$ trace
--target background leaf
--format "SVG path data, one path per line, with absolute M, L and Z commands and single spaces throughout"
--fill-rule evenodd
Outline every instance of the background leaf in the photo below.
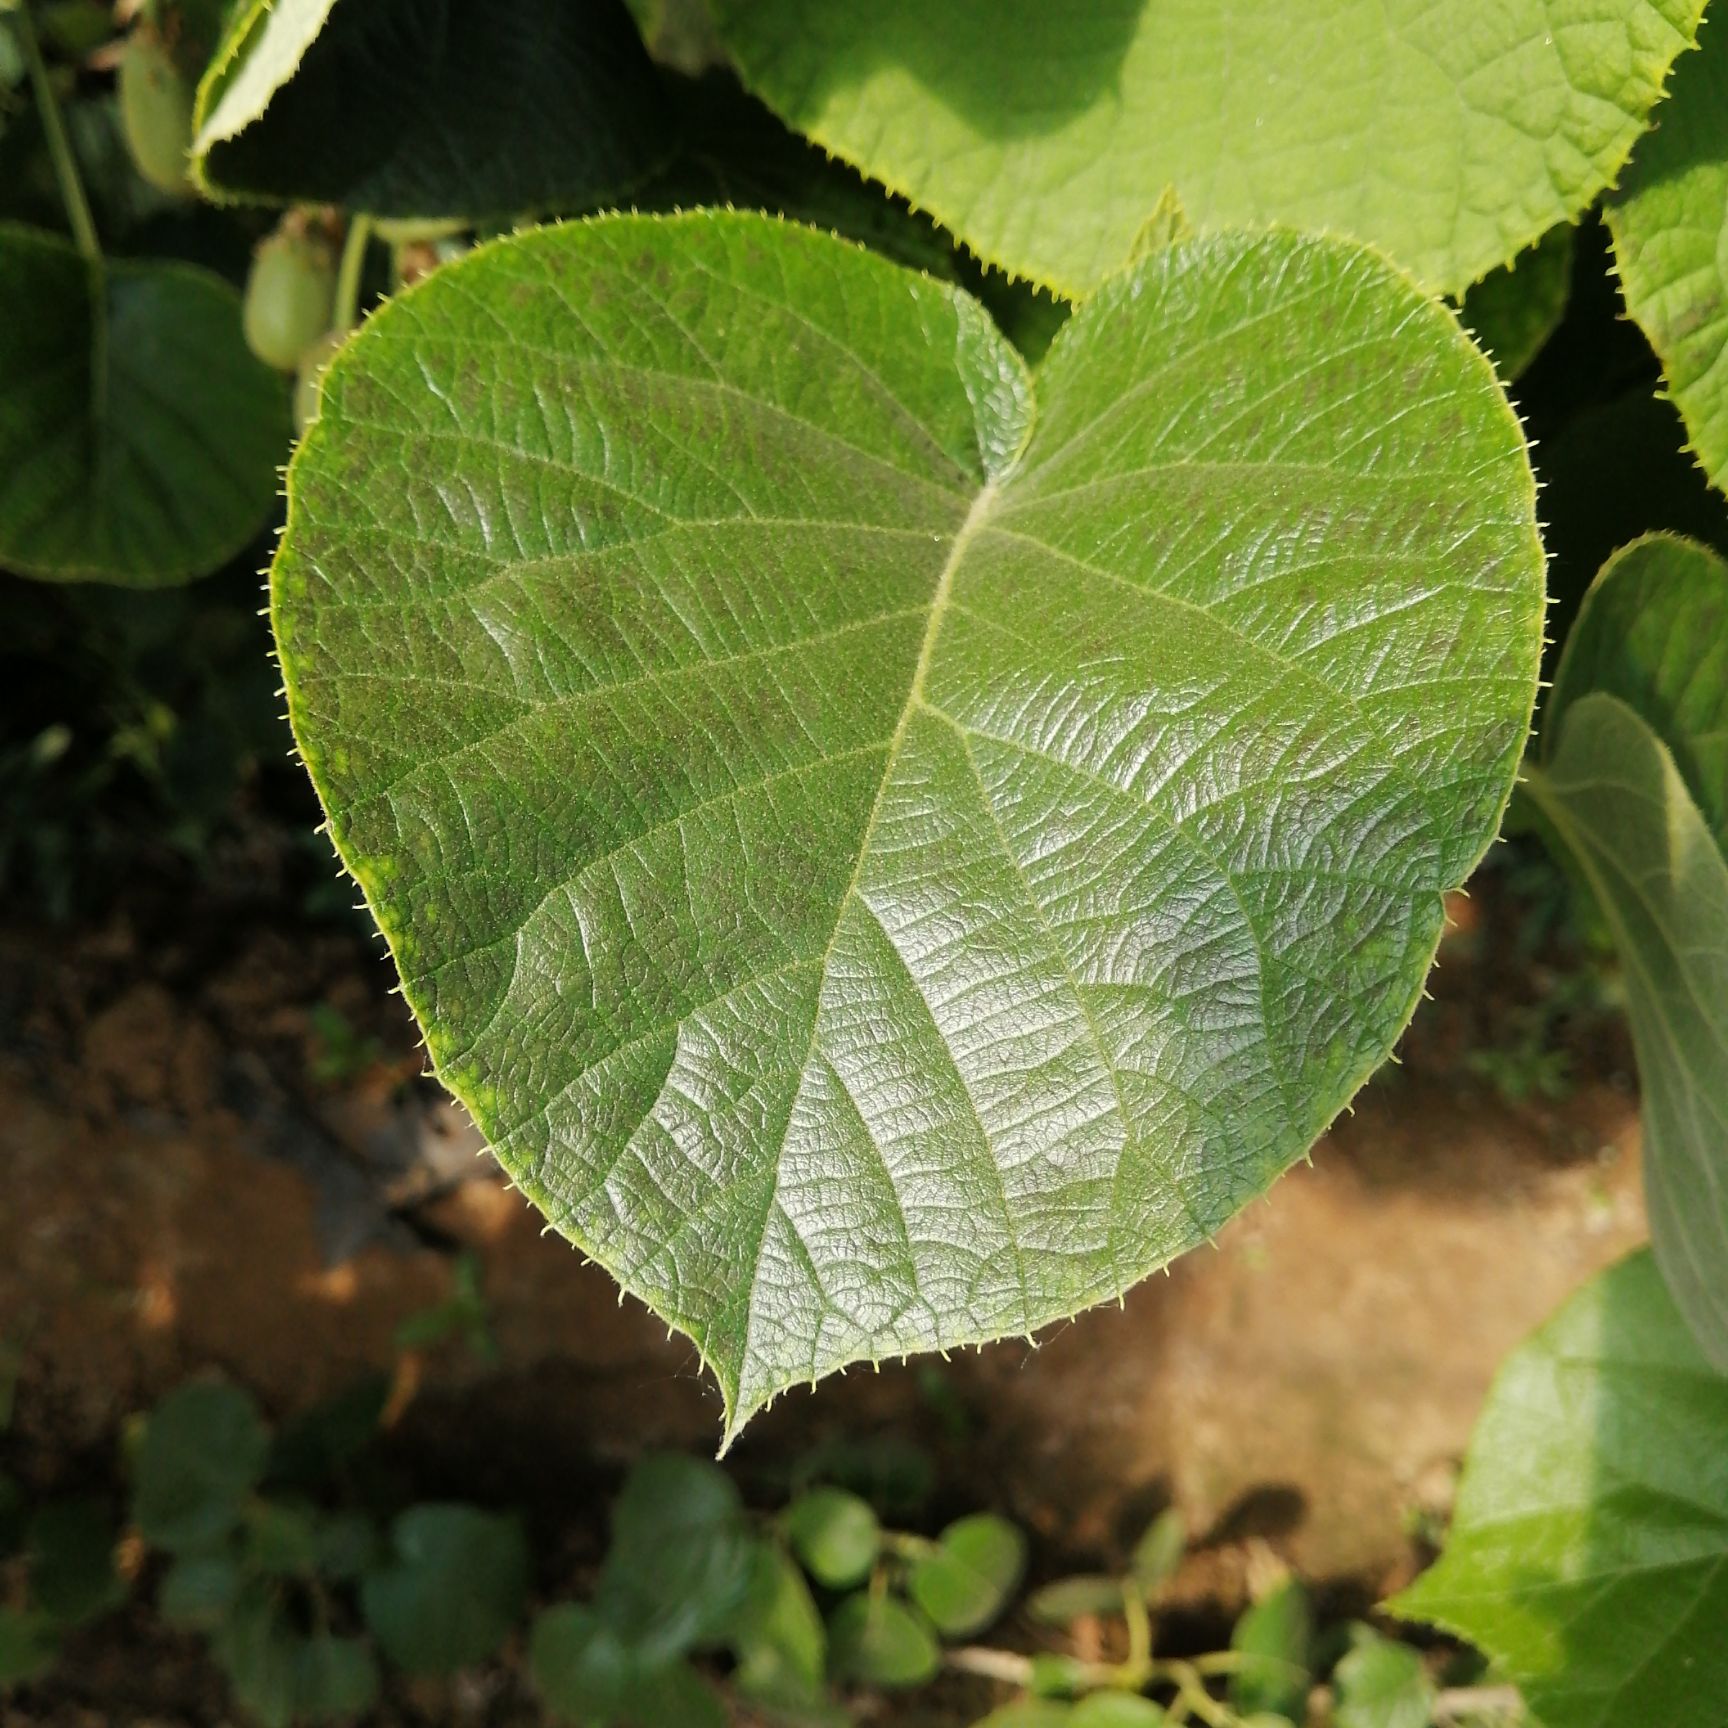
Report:
M 580 209 L 623 195 L 665 161 L 676 140 L 676 125 L 629 16 L 617 0 L 316 0 L 290 7 L 254 0 L 199 90 L 193 167 L 209 191 L 279 201 L 324 201 L 383 216 L 507 216 L 538 209 Z
M 893 1596 L 861 1591 L 843 1600 L 833 1613 L 828 1630 L 831 1671 L 837 1680 L 893 1688 L 921 1686 L 933 1678 L 940 1665 L 940 1652 L 934 1632 L 924 1614 Z
M 522 1613 L 528 1582 L 529 1558 L 521 1527 L 513 1517 L 485 1513 L 469 1506 L 430 1504 L 411 1507 L 392 1524 L 393 1556 L 363 1579 L 361 1599 L 367 1624 L 390 1659 L 412 1673 L 446 1673 L 486 1658 L 499 1647 Z
M 148 588 L 182 582 L 219 569 L 261 531 L 274 503 L 287 431 L 286 395 L 280 381 L 248 352 L 241 337 L 239 297 L 220 278 L 186 265 L 124 260 L 86 261 L 70 243 L 50 234 L 0 222 L 0 374 L 10 381 L 0 400 L 0 567 L 54 580 L 98 580 Z
M 1728 564 L 1703 545 L 1661 533 L 1633 542 L 1608 560 L 1589 589 L 1569 633 L 1543 720 L 1543 750 L 1551 757 L 1571 704 L 1594 691 L 1618 696 L 1654 730 L 1672 756 L 1719 844 L 1728 848 Z
M 1067 1625 L 1081 1618 L 1103 1616 L 1119 1616 L 1124 1612 L 1126 1593 L 1131 1586 L 1129 1580 L 1107 1575 L 1082 1574 L 1057 1579 L 1035 1590 L 1025 1605 L 1032 1617 L 1046 1624 Z
M 149 1414 L 134 1464 L 133 1518 L 147 1543 L 176 1552 L 206 1548 L 226 1537 L 238 1524 L 247 1501 L 263 1475 L 270 1438 L 251 1395 L 239 1388 L 219 1382 L 193 1382 L 171 1393 Z
M 1245 1659 L 1229 1678 L 1229 1698 L 1232 1709 L 1243 1715 L 1265 1713 L 1300 1722 L 1305 1718 L 1307 1696 L 1312 1680 L 1313 1609 L 1305 1587 L 1294 1577 L 1286 1577 L 1244 1612 L 1233 1630 L 1230 1648 Z
M 1646 123 L 1670 64 L 1694 34 L 1703 0 L 1625 0 L 1608 26 L 1591 0 L 1345 0 L 1319 7 L 1258 0 L 1225 8 L 1166 0 L 1095 0 L 1080 12 L 1034 0 L 958 0 L 943 6 L 893 0 L 862 8 L 843 0 L 716 0 L 716 16 L 749 84 L 792 125 L 930 211 L 983 257 L 1070 294 L 1085 293 L 1123 261 L 1166 184 L 1200 227 L 1272 221 L 1348 234 L 1384 247 L 1435 289 L 1458 292 L 1585 208 L 1614 177 Z
M 1134 1584 L 1149 1602 L 1161 1588 L 1178 1570 L 1186 1550 L 1187 1540 L 1186 1525 L 1182 1514 L 1177 1508 L 1168 1508 L 1153 1519 L 1136 1543 L 1130 1559 L 1130 1571 Z
M 1477 282 L 1464 297 L 1461 313 L 1464 324 L 1494 360 L 1499 375 L 1508 382 L 1521 376 L 1559 325 L 1567 307 L 1574 256 L 1573 229 L 1563 225 L 1551 229 L 1537 244 Z
M 1655 114 L 1656 124 L 1639 145 L 1618 193 L 1607 205 L 1608 220 L 1628 308 L 1649 337 L 1702 467 L 1718 487 L 1728 492 L 1728 23 L 1716 8 L 1699 34 L 1699 48 L 1676 65 L 1672 90 Z
M 783 1514 L 786 1536 L 802 1564 L 819 1583 L 834 1589 L 847 1589 L 862 1582 L 874 1565 L 881 1546 L 881 1530 L 874 1510 L 856 1495 L 832 1486 L 818 1486 L 798 1496 Z
M 719 1638 L 745 1602 L 751 1586 L 755 1550 L 736 1487 L 724 1473 L 705 1460 L 670 1453 L 649 1455 L 636 1463 L 614 1508 L 612 1538 L 597 1597 L 606 1621 L 640 1652 L 679 1655 Z
M 1067 1718 L 1068 1728 L 1160 1728 L 1168 1721 L 1167 1713 L 1152 1700 L 1123 1692 L 1099 1691 L 1090 1694 L 1074 1705 Z
M 1707 548 L 1671 535 L 1651 535 L 1614 554 L 1587 593 L 1567 640 L 1543 725 L 1544 768 L 1529 787 L 1552 840 L 1562 848 L 1605 912 L 1625 963 L 1644 1097 L 1645 1179 L 1656 1257 L 1705 1351 L 1720 1366 L 1728 1366 L 1728 1205 L 1722 1197 L 1728 1112 L 1728 1020 L 1720 1010 L 1722 980 L 1728 977 L 1728 566 Z M 1627 715 L 1596 712 L 1583 739 L 1568 739 L 1573 715 L 1591 712 L 1590 696 L 1618 698 L 1651 732 L 1647 736 Z M 1592 765 L 1584 751 L 1610 747 L 1610 759 Z
M 1336 1666 L 1332 1678 L 1335 1728 L 1429 1728 L 1436 1693 L 1419 1651 L 1384 1637 L 1366 1625 L 1352 1628 L 1352 1647 Z
M 749 1594 L 728 1635 L 739 1659 L 733 1682 L 744 1695 L 773 1703 L 814 1704 L 822 1700 L 826 1658 L 826 1629 L 802 1573 L 776 1542 L 764 1541 L 756 1544 Z
M 1569 702 L 1555 753 L 1529 780 L 1530 794 L 1551 831 L 1590 886 L 1609 923 L 1623 964 L 1642 1091 L 1646 1194 L 1655 1253 L 1703 1349 L 1718 1366 L 1728 1370 L 1728 1181 L 1724 1181 L 1728 1126 L 1728 864 L 1662 740 L 1619 697 L 1596 692 Z
M 1018 1587 L 1024 1572 L 1028 1545 L 1024 1534 L 1008 1520 L 988 1513 L 964 1517 L 944 1529 L 933 1548 L 920 1553 L 907 1572 L 907 1592 L 945 1637 L 970 1637 L 1000 1617 Z
M 1076 312 L 1042 363 L 1035 433 L 1030 379 L 974 300 L 830 238 L 756 216 L 612 217 L 493 243 L 383 310 L 333 364 L 320 418 L 295 460 L 272 613 L 298 737 L 345 856 L 388 936 L 440 1070 L 545 1214 L 701 1347 L 724 1392 L 730 1430 L 779 1390 L 853 1360 L 1030 1330 L 1118 1291 L 1206 1236 L 1299 1156 L 1385 1054 L 1408 1018 L 1440 929 L 1442 892 L 1464 877 L 1494 831 L 1528 721 L 1540 628 L 1540 556 L 1523 438 L 1485 362 L 1446 313 L 1371 254 L 1289 234 L 1200 238 L 1160 249 Z
M 1638 1728 L 1711 1719 L 1728 1693 L 1728 1645 L 1719 1634 L 1728 1612 L 1728 1476 L 1720 1437 L 1728 1430 L 1728 1380 L 1704 1360 L 1647 1253 L 1640 1252 L 1592 1281 L 1506 1361 L 1474 1434 L 1449 1541 L 1439 1563 L 1388 1606 L 1406 1618 L 1429 1621 L 1466 1636 L 1498 1660 L 1546 1728 Z

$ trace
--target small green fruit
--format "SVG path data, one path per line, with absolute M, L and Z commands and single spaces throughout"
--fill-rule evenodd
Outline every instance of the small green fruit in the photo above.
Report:
M 188 163 L 193 134 L 193 91 L 158 34 L 146 27 L 139 27 L 129 38 L 119 64 L 118 85 L 122 126 L 128 149 L 139 174 L 155 188 L 173 196 L 186 197 L 192 194 Z
M 317 416 L 324 373 L 331 359 L 344 342 L 347 333 L 343 331 L 327 331 L 303 351 L 298 365 L 293 402 L 293 416 L 296 433 L 303 433 Z
M 321 240 L 284 226 L 261 243 L 253 257 L 243 307 L 243 326 L 246 342 L 258 359 L 282 371 L 296 371 L 304 354 L 329 329 L 333 316 L 337 266 L 329 248 Z

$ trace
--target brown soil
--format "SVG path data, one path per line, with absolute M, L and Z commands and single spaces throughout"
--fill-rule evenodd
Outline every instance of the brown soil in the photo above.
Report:
M 396 1327 L 449 1291 L 452 1248 L 478 1251 L 502 1363 L 488 1369 L 454 1348 L 431 1357 L 392 1439 L 421 1490 L 524 1506 L 535 1523 L 570 1531 L 557 1563 L 578 1570 L 600 1550 L 605 1486 L 645 1447 L 713 1447 L 720 1409 L 690 1350 L 541 1227 L 483 1156 L 476 1134 L 419 1074 L 412 1031 L 365 939 L 348 929 L 273 929 L 212 906 L 169 941 L 140 913 L 73 935 L 0 928 L 0 1340 L 22 1354 L 7 1467 L 42 1493 L 110 1474 L 120 1423 L 193 1372 L 215 1367 L 252 1387 L 277 1416 L 301 1409 L 395 1358 Z M 1466 1073 L 1460 1052 L 1494 1031 L 1515 907 L 1490 886 L 1447 949 L 1441 996 L 1406 1039 L 1406 1065 L 1374 1084 L 1313 1157 L 1204 1250 L 1106 1308 L 1026 1342 L 1001 1343 L 943 1365 L 935 1397 L 927 1362 L 859 1372 L 784 1400 L 751 1427 L 733 1454 L 746 1486 L 770 1484 L 791 1457 L 834 1434 L 887 1431 L 919 1436 L 944 1465 L 937 1513 L 993 1501 L 1033 1528 L 1040 1571 L 1112 1560 L 1149 1510 L 1174 1502 L 1202 1544 L 1180 1580 L 1185 1600 L 1229 1606 L 1257 1541 L 1360 1602 L 1406 1576 L 1420 1555 L 1413 1524 L 1445 1515 L 1456 1464 L 1495 1364 L 1580 1281 L 1641 1237 L 1635 1119 L 1620 1034 L 1599 1031 L 1579 1048 L 1585 1070 L 1563 1105 L 1511 1107 Z M 124 1614 L 81 1636 L 69 1675 L 19 1698 L 18 1723 L 222 1721 L 222 1692 L 192 1647 Z M 475 1697 L 439 1694 L 426 1720 L 498 1720 L 499 1676 L 481 1677 Z M 338 1008 L 361 1044 L 343 1078 L 311 1015 L 321 1004 Z

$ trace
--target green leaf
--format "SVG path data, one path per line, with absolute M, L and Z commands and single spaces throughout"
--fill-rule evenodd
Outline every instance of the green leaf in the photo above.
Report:
M 628 1646 L 588 1605 L 572 1602 L 551 1606 L 536 1617 L 529 1639 L 529 1667 L 537 1693 L 557 1717 L 583 1725 L 608 1723 L 621 1714 L 633 1664 Z
M 1095 1666 L 1068 1654 L 1040 1651 L 1034 1651 L 1029 1658 L 1027 1686 L 1035 1697 L 1053 1699 L 1070 1698 L 1091 1683 L 1095 1673 Z
M 858 1496 L 837 1487 L 821 1486 L 807 1491 L 794 1500 L 784 1515 L 785 1534 L 799 1560 L 818 1582 L 832 1589 L 847 1589 L 863 1581 L 874 1565 L 881 1547 L 880 1527 L 874 1510 Z
M 933 1630 L 921 1611 L 892 1596 L 861 1592 L 843 1599 L 830 1618 L 828 1630 L 831 1671 L 837 1680 L 893 1688 L 907 1688 L 926 1684 L 940 1668 L 940 1650 Z
M 1656 113 L 1654 127 L 1639 145 L 1607 216 L 1628 307 L 1659 355 L 1670 393 L 1681 411 L 1694 452 L 1716 487 L 1728 492 L 1728 23 L 1716 9 L 1699 35 L 1699 48 L 1676 65 L 1672 89 Z
M 13 1686 L 38 1679 L 52 1668 L 58 1653 L 56 1632 L 48 1616 L 29 1610 L 20 1610 L 0 1605 L 0 1693 Z
M 156 1601 L 163 1620 L 170 1626 L 211 1632 L 226 1619 L 240 1599 L 244 1578 L 239 1562 L 231 1556 L 190 1554 L 178 1557 L 164 1575 Z
M 1728 864 L 1672 757 L 1654 732 L 1615 695 L 1592 693 L 1568 704 L 1558 748 L 1550 761 L 1529 777 L 1529 793 L 1551 832 L 1590 887 L 1611 929 L 1622 960 L 1641 1084 L 1646 1199 L 1656 1257 L 1703 1349 L 1717 1366 L 1728 1371 L 1728 1186 L 1724 1150 L 1728 1142 Z
M 359 1577 L 374 1564 L 381 1545 L 381 1533 L 370 1517 L 357 1512 L 336 1512 L 323 1515 L 318 1521 L 315 1533 L 314 1563 L 319 1573 L 332 1580 L 346 1580 Z
M 1501 378 L 1511 381 L 1522 375 L 1560 323 L 1568 304 L 1574 252 L 1573 229 L 1567 225 L 1551 229 L 1536 245 L 1476 283 L 1464 297 L 1461 316 L 1466 327 L 1494 360 Z
M 1288 1576 L 1246 1611 L 1234 1627 L 1230 1647 L 1245 1659 L 1230 1677 L 1229 1696 L 1232 1709 L 1244 1716 L 1263 1712 L 1301 1723 L 1306 1715 L 1306 1701 L 1312 1678 L 1313 1615 L 1308 1593 L 1299 1580 Z
M 310 1574 L 318 1563 L 321 1517 L 312 1505 L 288 1500 L 257 1501 L 249 1508 L 245 1522 L 245 1558 L 249 1567 L 265 1574 L 278 1576 Z
M 1075 1705 L 1068 1719 L 1068 1728 L 1162 1728 L 1170 1720 L 1163 1708 L 1149 1699 L 1119 1691 L 1100 1691 L 1089 1694 Z
M 1038 1589 L 1028 1599 L 1027 1610 L 1036 1619 L 1046 1624 L 1064 1626 L 1085 1617 L 1121 1616 L 1130 1585 L 1128 1580 L 1106 1575 L 1076 1575 L 1056 1580 Z
M 683 1661 L 656 1658 L 634 1648 L 587 1606 L 569 1602 L 544 1611 L 536 1620 L 530 1640 L 529 1661 L 536 1689 L 555 1717 L 588 1728 L 611 1728 L 615 1724 L 629 1724 L 633 1728 L 725 1728 L 726 1714 L 712 1689 Z
M 0 373 L 10 384 L 0 401 L 0 567 L 42 578 L 153 587 L 182 582 L 217 570 L 260 532 L 273 506 L 288 431 L 285 392 L 277 378 L 248 352 L 241 335 L 239 297 L 210 273 L 186 265 L 116 259 L 92 263 L 60 237 L 0 222 Z
M 1074 1721 L 1074 1708 L 1068 1703 L 1046 1699 L 1027 1698 L 1014 1701 L 995 1710 L 974 1724 L 972 1728 L 1071 1728 Z
M 764 1541 L 756 1544 L 749 1593 L 728 1635 L 739 1660 L 733 1682 L 744 1695 L 769 1702 L 806 1703 L 821 1699 L 826 1662 L 826 1629 L 800 1569 L 776 1542 Z
M 1037 0 L 963 0 L 935 7 L 916 0 L 716 0 L 715 15 L 748 83 L 793 126 L 931 212 L 984 258 L 1072 295 L 1087 293 L 1124 260 L 1167 184 L 1200 228 L 1269 221 L 1343 233 L 1382 246 L 1436 289 L 1457 292 L 1586 207 L 1616 176 L 1657 102 L 1670 63 L 1694 36 L 1703 0 L 1619 0 L 1608 17 L 1592 0 L 1341 0 L 1320 7 L 1251 0 L 1227 7 L 1162 0 L 1095 0 L 1081 14 Z
M 1551 758 L 1571 703 L 1594 692 L 1614 695 L 1636 711 L 1667 747 L 1720 846 L 1728 850 L 1728 563 L 1705 547 L 1671 534 L 1654 534 L 1625 546 L 1609 559 L 1586 594 L 1568 634 L 1544 718 L 1543 753 Z
M 1703 1358 L 1647 1252 L 1639 1252 L 1596 1278 L 1505 1361 L 1473 1436 L 1450 1537 L 1439 1563 L 1389 1605 L 1397 1614 L 1455 1630 L 1495 1657 L 1546 1728 L 1635 1728 L 1712 1721 L 1728 1693 L 1728 1642 L 1719 1635 L 1728 1615 L 1728 1476 L 1720 1467 L 1728 1424 L 1728 1380 Z
M 390 1659 L 412 1673 L 445 1674 L 488 1658 L 503 1642 L 523 1612 L 530 1562 L 522 1530 L 516 1519 L 457 1504 L 429 1504 L 409 1508 L 392 1525 L 393 1556 L 364 1578 L 360 1597 L 367 1624 Z
M 1177 1571 L 1185 1554 L 1187 1538 L 1185 1521 L 1177 1509 L 1169 1508 L 1155 1518 L 1136 1544 L 1131 1556 L 1130 1570 L 1134 1583 L 1149 1601 Z
M 207 192 L 279 201 L 330 202 L 384 216 L 511 216 L 528 210 L 585 208 L 625 193 L 663 162 L 676 138 L 653 71 L 626 11 L 611 0 L 250 0 L 199 87 L 193 169 Z
M 287 1619 L 275 1588 L 263 1580 L 246 1585 L 212 1640 L 212 1653 L 228 1679 L 237 1700 L 262 1728 L 290 1728 L 296 1710 L 297 1636 Z
M 600 1582 L 598 1604 L 609 1623 L 645 1655 L 677 1656 L 718 1639 L 739 1611 L 751 1587 L 755 1548 L 735 1486 L 712 1463 L 678 1454 L 653 1454 L 636 1463 L 614 1507 L 612 1541 Z
M 76 1624 L 103 1614 L 125 1598 L 125 1586 L 115 1570 L 114 1551 L 118 1535 L 113 1517 L 106 1502 L 92 1497 L 76 1497 L 47 1503 L 31 1519 L 28 1543 L 30 1601 L 60 1624 Z
M 133 1519 L 147 1543 L 175 1552 L 208 1548 L 234 1529 L 262 1476 L 269 1447 L 269 1433 L 249 1393 L 221 1382 L 194 1382 L 171 1393 L 149 1414 L 134 1462 Z
M 943 1530 L 933 1549 L 920 1553 L 908 1570 L 907 1590 L 944 1637 L 966 1637 L 975 1634 L 1001 1616 L 1023 1577 L 1028 1546 L 1023 1532 L 1010 1521 L 992 1514 L 977 1514 L 960 1519 Z
M 295 730 L 343 855 L 381 921 L 440 1072 L 549 1220 L 700 1346 L 724 1393 L 729 1437 L 777 1391 L 854 1361 L 1029 1331 L 1118 1292 L 1214 1232 L 1313 1143 L 1407 1023 L 1442 924 L 1442 893 L 1466 875 L 1494 832 L 1528 722 L 1541 625 L 1541 559 L 1522 435 L 1487 365 L 1447 313 L 1369 253 L 1316 238 L 1209 236 L 1159 249 L 1075 313 L 1032 382 L 974 300 L 826 236 L 752 215 L 710 213 L 578 223 L 485 246 L 376 314 L 330 369 L 322 415 L 295 459 L 272 608 Z
M 1352 1647 L 1333 1671 L 1335 1728 L 1429 1728 L 1436 1692 L 1419 1653 L 1360 1624 L 1351 1630 Z
M 273 1588 L 260 1582 L 248 1586 L 216 1633 L 212 1648 L 240 1703 L 262 1728 L 289 1728 L 296 1724 L 350 1719 L 371 1708 L 380 1692 L 377 1665 L 370 1647 L 362 1640 L 335 1636 L 323 1631 L 305 1634 L 295 1630 Z
M 295 1656 L 295 1719 L 316 1722 L 352 1719 L 371 1709 L 379 1694 L 380 1680 L 376 1660 L 369 1646 L 360 1639 L 315 1633 L 299 1641 Z

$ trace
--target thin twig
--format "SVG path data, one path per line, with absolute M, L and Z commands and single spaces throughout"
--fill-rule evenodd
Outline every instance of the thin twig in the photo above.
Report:
M 80 253 L 92 263 L 101 260 L 101 249 L 92 213 L 58 100 L 41 49 L 28 0 L 24 0 L 10 14 L 29 72 L 48 148 L 71 230 Z

